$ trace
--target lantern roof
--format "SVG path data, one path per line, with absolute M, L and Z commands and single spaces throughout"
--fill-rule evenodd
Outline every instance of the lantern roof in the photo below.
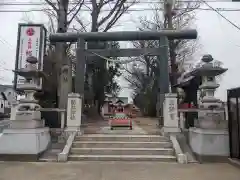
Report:
M 211 55 L 209 54 L 207 54 L 203 56 L 200 63 L 190 72 L 190 75 L 195 76 L 217 76 L 227 71 L 227 68 L 223 68 L 222 66 L 222 62 L 218 61 L 215 61 Z

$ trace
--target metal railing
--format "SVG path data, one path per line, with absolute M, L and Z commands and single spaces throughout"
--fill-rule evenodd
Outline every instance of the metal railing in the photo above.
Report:
M 56 112 L 60 113 L 61 117 L 60 128 L 50 128 L 50 134 L 52 138 L 57 140 L 57 142 L 59 138 L 65 141 L 66 140 L 65 138 L 66 136 L 64 132 L 65 124 L 65 115 L 66 111 L 65 109 L 53 108 L 41 108 L 40 111 L 43 112 Z
M 178 112 L 199 112 L 212 113 L 225 112 L 225 109 L 222 108 L 218 109 L 208 109 L 194 108 L 187 108 L 185 109 L 178 109 Z
M 65 127 L 65 116 L 66 110 L 65 109 L 53 108 L 42 108 L 38 111 L 45 112 L 56 112 L 60 113 L 61 117 L 61 122 L 60 129 L 64 129 Z
M 64 129 L 65 125 L 65 115 L 66 111 L 65 109 L 53 108 L 43 108 L 39 109 L 39 111 L 44 112 L 57 112 L 61 114 L 61 122 L 60 129 Z M 2 132 L 4 128 L 8 128 L 10 124 L 10 119 L 8 120 L 4 120 L 0 121 L 0 133 Z

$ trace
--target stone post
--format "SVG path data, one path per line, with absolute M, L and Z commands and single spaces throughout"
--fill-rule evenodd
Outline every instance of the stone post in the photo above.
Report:
M 10 120 L 12 120 L 16 119 L 16 112 L 18 103 L 17 102 L 13 102 L 15 103 L 12 103 L 10 116 Z
M 66 131 L 80 131 L 81 122 L 82 110 L 82 97 L 77 93 L 72 93 L 68 94 L 67 114 L 67 127 Z
M 164 124 L 164 125 L 163 129 L 164 133 L 173 133 L 180 132 L 179 124 L 178 119 L 178 115 L 177 98 L 177 94 L 171 93 L 167 93 L 169 94 L 165 94 L 165 100 L 163 106 Z

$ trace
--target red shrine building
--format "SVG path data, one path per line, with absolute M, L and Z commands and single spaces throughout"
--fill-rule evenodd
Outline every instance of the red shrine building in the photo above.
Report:
M 124 113 L 128 115 L 135 115 L 139 114 L 140 110 L 134 104 L 128 103 L 128 98 L 126 97 L 116 97 L 116 98 L 108 96 L 105 98 L 105 102 L 102 108 L 102 114 L 105 115 L 112 115 L 118 112 Z

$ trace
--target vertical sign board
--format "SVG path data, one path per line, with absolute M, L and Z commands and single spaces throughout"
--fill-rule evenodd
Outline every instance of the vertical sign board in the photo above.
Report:
M 42 24 L 19 24 L 18 31 L 18 35 L 17 48 L 16 57 L 15 70 L 18 70 L 26 67 L 27 63 L 26 61 L 27 57 L 32 56 L 36 57 L 38 60 L 37 66 L 38 70 L 43 71 L 43 58 L 45 53 L 46 41 L 46 30 Z M 15 90 L 16 89 L 18 89 L 19 85 L 20 85 L 24 84 L 25 78 L 15 74 L 14 83 Z M 40 78 L 38 84 L 38 89 L 42 89 L 42 78 Z

